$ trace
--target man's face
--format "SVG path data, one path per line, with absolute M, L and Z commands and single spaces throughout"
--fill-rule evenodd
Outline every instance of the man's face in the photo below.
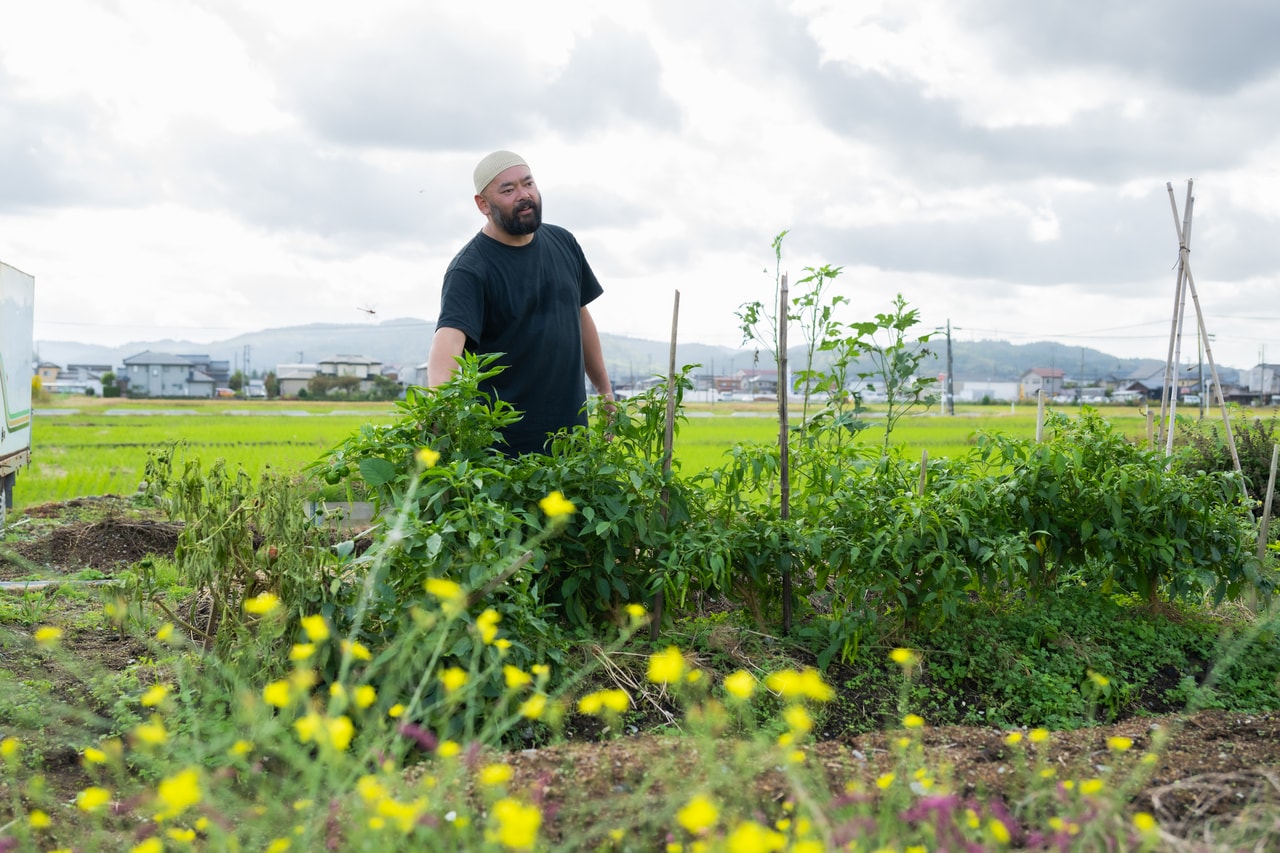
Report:
M 514 166 L 502 172 L 492 180 L 481 197 L 486 204 L 480 208 L 499 229 L 513 236 L 528 235 L 536 231 L 541 223 L 541 198 L 528 166 Z

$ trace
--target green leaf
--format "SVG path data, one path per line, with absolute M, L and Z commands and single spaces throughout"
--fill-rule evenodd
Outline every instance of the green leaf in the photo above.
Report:
M 396 476 L 396 466 L 386 459 L 375 457 L 360 460 L 358 467 L 364 480 L 372 487 L 379 487 L 393 481 Z

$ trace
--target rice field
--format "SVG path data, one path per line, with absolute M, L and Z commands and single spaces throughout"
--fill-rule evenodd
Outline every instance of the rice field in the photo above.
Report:
M 148 453 L 181 439 L 187 456 L 207 465 L 220 457 L 255 477 L 268 467 L 294 474 L 320 457 L 366 423 L 391 423 L 399 414 L 392 404 L 255 401 L 132 401 L 72 398 L 36 405 L 33 426 L 32 466 L 19 474 L 14 503 L 20 507 L 93 495 L 133 493 L 142 482 Z M 688 407 L 676 435 L 675 454 L 684 474 L 722 465 L 725 452 L 737 444 L 777 440 L 776 406 L 759 403 Z M 967 453 L 980 429 L 1029 438 L 1035 437 L 1035 406 L 959 406 L 954 418 L 933 412 L 903 418 L 892 433 L 892 441 L 913 456 L 927 449 L 931 459 Z M 1127 434 L 1135 438 L 1145 436 L 1146 418 L 1137 408 L 1107 410 L 1103 414 Z M 857 440 L 877 446 L 883 441 L 882 413 L 871 413 L 872 425 Z

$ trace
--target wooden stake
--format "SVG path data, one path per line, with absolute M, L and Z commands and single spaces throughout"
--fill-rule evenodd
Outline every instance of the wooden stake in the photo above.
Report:
M 667 393 L 664 436 L 663 474 L 668 475 L 671 471 L 673 455 L 676 390 L 676 367 L 680 294 L 677 289 L 674 293 L 673 313 L 669 355 Z M 658 639 L 665 601 L 665 587 L 661 585 L 654 595 L 653 611 L 650 626 L 650 638 L 655 641 Z M 669 518 L 670 508 L 669 504 L 670 498 L 669 488 L 664 488 L 661 497 L 661 517 L 665 527 Z
M 787 369 L 788 371 L 787 334 L 789 300 L 788 291 L 788 277 L 785 272 L 781 278 L 778 312 L 778 396 L 780 464 L 780 519 L 785 523 L 789 518 L 790 487 L 789 470 L 789 441 Z M 789 634 L 792 620 L 792 583 L 790 542 L 784 544 L 781 569 L 783 589 L 783 632 Z

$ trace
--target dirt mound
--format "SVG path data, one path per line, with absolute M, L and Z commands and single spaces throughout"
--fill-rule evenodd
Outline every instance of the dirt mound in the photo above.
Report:
M 59 525 L 42 534 L 10 544 L 0 552 L 0 579 L 26 576 L 37 570 L 41 575 L 71 573 L 86 569 L 96 569 L 109 574 L 112 570 L 135 563 L 148 556 L 173 556 L 182 525 L 168 522 L 122 517 L 109 517 L 94 521 L 76 521 Z

